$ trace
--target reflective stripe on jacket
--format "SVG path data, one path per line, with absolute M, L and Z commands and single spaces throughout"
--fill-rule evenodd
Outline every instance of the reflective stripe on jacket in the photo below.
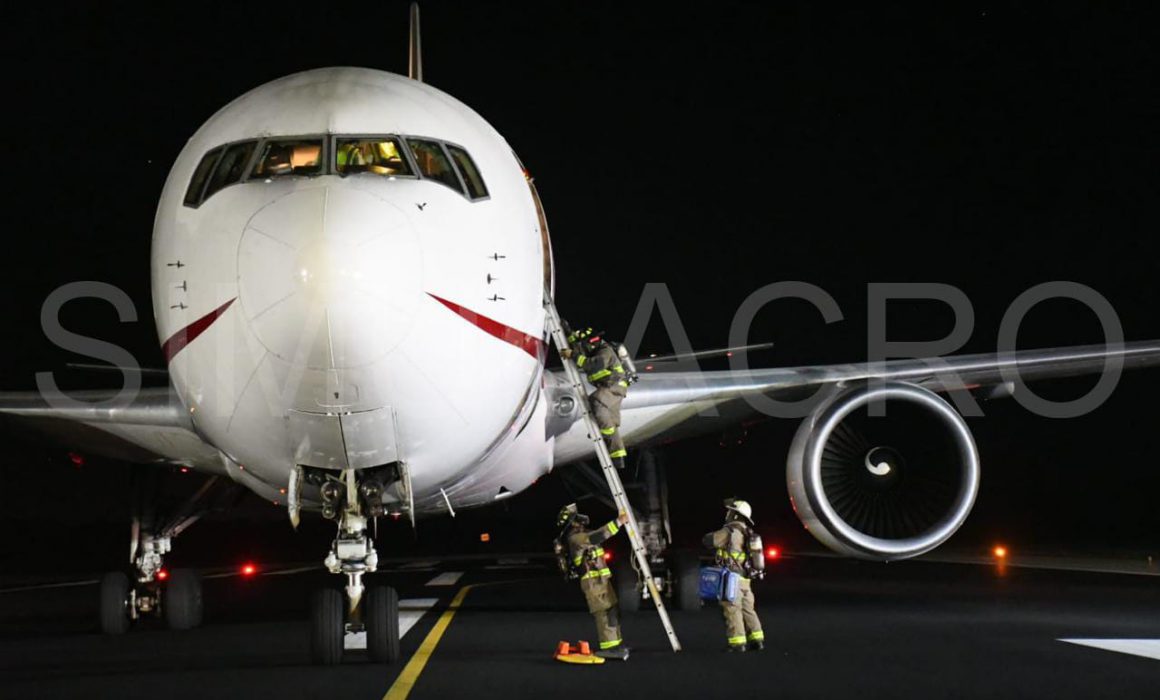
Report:
M 583 578 L 593 578 L 597 576 L 611 575 L 605 564 L 605 550 L 599 545 L 619 532 L 620 528 L 616 521 L 611 521 L 601 528 L 591 531 L 577 530 L 568 535 L 569 552 L 571 561 Z
M 727 523 L 720 529 L 705 535 L 703 539 L 704 545 L 708 548 L 714 549 L 717 563 L 744 577 L 748 577 L 748 529 L 744 524 L 738 521 L 732 521 Z
M 597 350 L 588 356 L 581 356 L 577 361 L 577 365 L 585 371 L 588 380 L 594 387 L 609 386 L 617 386 L 628 387 L 626 373 L 615 350 L 606 343 L 602 343 Z

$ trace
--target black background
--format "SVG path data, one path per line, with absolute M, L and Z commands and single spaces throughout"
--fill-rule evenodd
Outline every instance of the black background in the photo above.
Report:
M 1156 19 L 1131 4 L 798 5 L 718 2 L 698 7 L 605 3 L 426 3 L 422 6 L 425 79 L 472 107 L 503 133 L 535 177 L 551 223 L 561 309 L 570 318 L 624 334 L 644 283 L 666 282 L 695 348 L 723 347 L 734 311 L 749 294 L 772 281 L 801 280 L 821 286 L 836 298 L 846 318 L 828 327 L 804 302 L 778 301 L 759 314 L 751 340 L 777 343 L 753 362 L 768 367 L 865 359 L 867 283 L 942 281 L 968 293 L 977 324 L 964 353 L 994 350 L 999 322 L 1014 297 L 1042 281 L 1071 280 L 1092 286 L 1113 303 L 1129 339 L 1160 338 L 1156 312 Z M 53 347 L 40 330 L 40 307 L 49 291 L 74 280 L 100 280 L 123 288 L 137 303 L 138 321 L 122 324 L 106 303 L 74 302 L 63 313 L 65 327 L 127 347 L 146 366 L 162 366 L 150 305 L 148 259 L 155 204 L 171 163 L 188 138 L 214 111 L 250 88 L 293 72 L 334 64 L 406 71 L 407 7 L 403 2 L 295 6 L 283 3 L 22 5 L 4 10 L 6 251 L 0 257 L 3 389 L 31 389 L 35 372 L 82 359 Z M 983 456 L 984 480 L 976 511 L 950 547 L 980 548 L 999 537 L 1025 550 L 1146 551 L 1155 544 L 1157 476 L 1154 401 L 1160 371 L 1126 374 L 1115 396 L 1091 415 L 1063 422 L 1033 416 L 1012 401 L 986 404 L 987 418 L 971 420 Z M 89 537 L 94 561 L 124 546 L 127 468 L 92 457 L 76 468 L 61 451 L 10 436 L 0 459 L 4 568 L 32 567 L 26 556 L 57 531 Z M 722 496 L 746 496 L 773 540 L 806 544 L 784 492 L 784 456 L 795 425 L 779 421 L 750 428 L 741 444 L 723 448 L 715 435 L 666 449 L 681 540 L 715 524 Z M 555 475 L 502 507 L 420 527 L 418 542 L 434 548 L 464 548 L 484 528 L 501 533 L 494 548 L 540 546 L 556 509 L 567 496 Z M 230 532 L 225 540 L 191 530 L 188 549 L 207 561 L 283 550 L 312 559 L 322 554 L 327 526 L 314 522 L 294 539 L 279 510 L 252 498 L 203 532 Z M 1094 315 L 1076 302 L 1056 301 L 1036 306 L 1019 337 L 1023 348 L 1099 342 L 1103 336 Z M 938 340 L 954 325 L 948 308 L 932 302 L 899 302 L 890 306 L 888 335 L 899 340 Z M 1041 389 L 1052 397 L 1078 397 L 1092 382 L 1068 380 Z M 642 350 L 666 351 L 670 342 L 654 323 Z M 412 537 L 400 526 L 388 534 L 393 547 L 411 547 Z M 114 375 L 70 379 L 97 386 Z M 591 266 L 591 251 L 614 249 Z

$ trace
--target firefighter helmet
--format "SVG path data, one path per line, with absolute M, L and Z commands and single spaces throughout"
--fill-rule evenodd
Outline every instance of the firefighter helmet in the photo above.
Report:
M 557 526 L 563 528 L 572 524 L 585 525 L 589 523 L 589 519 L 586 515 L 579 513 L 576 503 L 572 503 L 562 508 L 559 513 L 557 519 Z
M 577 504 L 573 503 L 563 507 L 559 512 L 557 519 L 557 526 L 562 527 L 570 523 L 578 513 Z
M 576 331 L 570 334 L 567 339 L 570 344 L 578 343 L 585 347 L 597 345 L 601 342 L 602 337 L 602 333 L 595 331 L 590 327 Z
M 752 509 L 750 504 L 743 500 L 735 499 L 726 503 L 726 510 L 739 515 L 751 524 L 753 523 L 752 516 Z

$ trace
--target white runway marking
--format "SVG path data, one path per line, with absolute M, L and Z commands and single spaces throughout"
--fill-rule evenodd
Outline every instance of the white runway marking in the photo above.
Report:
M 265 572 L 265 575 L 290 575 L 319 570 L 323 567 L 316 565 L 309 566 Z
M 424 613 L 437 603 L 438 599 L 434 598 L 400 599 L 399 606 L 400 610 L 399 617 L 399 634 L 401 639 L 417 623 Z M 365 650 L 367 646 L 366 631 L 354 633 L 348 632 L 344 635 L 344 650 Z
M 400 617 L 399 621 L 400 637 L 404 636 L 419 620 L 423 614 L 438 602 L 438 598 L 419 598 L 400 601 Z
M 436 567 L 439 563 L 436 561 L 420 561 L 416 562 L 412 562 L 404 564 L 398 567 L 399 570 L 407 570 L 430 569 Z
M 1160 660 L 1160 640 L 1156 639 L 1060 639 L 1059 641 L 1110 651 L 1134 655 L 1153 659 Z
M 366 631 L 360 632 L 346 632 L 344 636 L 344 650 L 364 650 L 367 648 Z
M 0 589 L 0 594 L 60 588 L 75 587 L 92 585 L 100 582 L 94 579 L 88 580 L 41 584 L 40 584 L 3 589 Z
M 426 586 L 450 586 L 455 585 L 458 580 L 464 575 L 464 572 L 444 572 L 427 582 Z

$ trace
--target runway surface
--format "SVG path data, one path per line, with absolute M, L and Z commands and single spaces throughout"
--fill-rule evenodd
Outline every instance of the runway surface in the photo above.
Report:
M 593 627 L 575 584 L 561 582 L 543 560 L 489 559 L 394 564 L 379 578 L 397 587 L 403 600 L 403 659 L 392 667 L 369 664 L 358 650 L 341 667 L 319 668 L 308 664 L 306 601 L 314 587 L 337 582 L 316 568 L 281 567 L 250 578 L 231 575 L 205 580 L 206 625 L 178 634 L 151 622 L 116 638 L 95 632 L 96 585 L 87 584 L 15 589 L 34 584 L 6 579 L 0 593 L 0 698 L 384 698 L 490 698 L 576 698 L 646 696 L 661 698 L 765 697 L 951 698 L 958 697 L 1126 698 L 1155 697 L 1160 670 L 1160 577 L 908 561 L 889 565 L 833 559 L 786 558 L 755 588 L 768 639 L 765 653 L 724 654 L 724 632 L 717 609 L 673 613 L 685 651 L 673 655 L 651 608 L 624 616 L 624 637 L 633 650 L 630 660 L 589 667 L 560 664 L 549 656 L 559 640 L 593 639 Z M 422 644 L 426 664 L 410 663 Z

